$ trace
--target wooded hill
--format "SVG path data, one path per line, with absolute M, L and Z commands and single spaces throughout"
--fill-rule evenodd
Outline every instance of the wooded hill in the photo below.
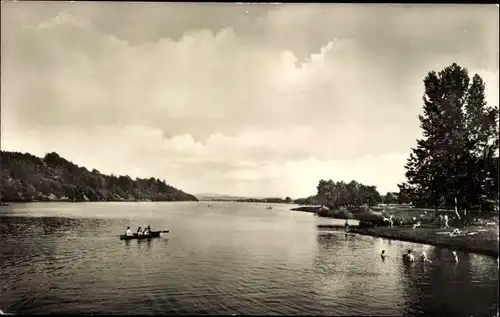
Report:
M 197 201 L 196 197 L 169 185 L 165 182 L 155 178 L 143 179 L 138 178 L 134 180 L 128 176 L 105 175 L 94 169 L 90 171 L 63 158 L 54 152 L 47 154 L 43 159 L 26 153 L 0 151 L 0 198 L 6 201 L 28 202 L 35 201 L 117 201 L 128 200 L 133 201 L 137 200 L 166 201 Z

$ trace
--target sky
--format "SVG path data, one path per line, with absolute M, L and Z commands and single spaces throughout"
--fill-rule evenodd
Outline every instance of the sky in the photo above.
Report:
M 3 150 L 26 152 L 39 156 L 54 151 L 77 164 L 106 173 L 127 174 L 133 177 L 157 177 L 189 193 L 212 193 L 254 197 L 277 196 L 303 197 L 315 194 L 319 179 L 352 180 L 376 186 L 380 192 L 397 191 L 397 184 L 404 181 L 405 163 L 420 134 L 418 117 L 422 109 L 423 79 L 430 70 L 438 71 L 454 62 L 484 77 L 488 103 L 498 105 L 499 69 L 499 10 L 497 5 L 277 4 L 214 4 L 87 2 L 3 2 L 1 6 L 1 146 Z

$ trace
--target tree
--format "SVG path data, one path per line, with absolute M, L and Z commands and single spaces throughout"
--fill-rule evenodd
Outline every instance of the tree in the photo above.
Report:
M 405 185 L 406 184 L 399 184 L 398 187 L 399 187 L 399 191 L 397 195 L 397 203 L 400 204 L 408 204 L 412 202 L 408 194 L 408 191 Z
M 498 108 L 488 106 L 486 102 L 485 93 L 485 85 L 481 77 L 477 74 L 473 77 L 467 98 L 465 124 L 468 132 L 465 147 L 469 166 L 466 183 L 466 208 L 470 205 L 475 205 L 480 207 L 487 199 L 498 200 L 498 142 L 499 138 L 498 121 Z
M 285 199 L 286 204 L 287 203 L 291 203 L 292 199 L 291 198 L 287 196 Z
M 350 183 L 340 182 L 334 182 L 331 179 L 327 181 L 320 180 L 317 187 L 317 199 L 323 199 L 328 207 L 331 209 L 337 209 L 342 207 L 356 209 L 364 205 L 373 206 L 381 202 L 381 197 L 376 188 L 376 186 L 367 186 L 352 180 Z
M 476 75 L 470 80 L 467 69 L 461 67 L 454 63 L 438 73 L 431 71 L 424 79 L 425 93 L 423 99 L 423 115 L 419 116 L 423 137 L 417 141 L 417 147 L 413 149 L 405 167 L 407 182 L 400 186 L 401 191 L 413 201 L 436 207 L 456 204 L 457 210 L 469 208 L 470 205 L 479 203 L 494 192 L 498 192 L 498 175 L 488 177 L 491 173 L 495 156 L 498 151 L 498 108 L 487 106 L 484 93 L 485 86 L 480 76 Z
M 366 186 L 365 189 L 365 193 L 363 201 L 363 205 L 367 205 L 370 207 L 375 206 L 381 202 L 382 200 L 380 193 L 377 191 L 376 186 Z
M 384 196 L 383 201 L 386 204 L 393 204 L 397 202 L 396 195 L 390 192 L 386 192 L 388 193 Z

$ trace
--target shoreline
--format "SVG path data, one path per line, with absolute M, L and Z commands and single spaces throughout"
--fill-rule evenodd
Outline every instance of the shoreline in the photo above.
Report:
M 376 227 L 363 229 L 353 228 L 348 232 L 358 234 L 392 240 L 431 245 L 437 247 L 441 247 L 471 253 L 475 253 L 491 257 L 499 257 L 499 250 L 498 237 L 496 242 L 488 237 L 494 233 L 492 228 L 488 228 L 488 232 L 480 232 L 476 235 L 472 236 L 456 236 L 452 237 L 447 234 L 441 235 L 435 233 L 444 229 L 432 228 L 420 228 L 416 229 L 396 227 L 391 228 L 383 227 Z
M 149 202 L 153 203 L 162 202 L 198 202 L 200 201 L 188 200 L 99 200 L 78 201 L 58 200 L 41 200 L 39 201 L 4 201 L 5 205 L 0 204 L 0 207 L 6 207 L 13 204 L 20 204 L 43 203 L 65 203 L 69 204 L 90 203 L 114 203 L 118 202 L 129 203 L 142 203 Z

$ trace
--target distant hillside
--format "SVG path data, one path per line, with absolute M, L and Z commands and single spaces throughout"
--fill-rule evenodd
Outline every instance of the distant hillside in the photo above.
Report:
M 202 193 L 200 194 L 195 194 L 195 195 L 199 200 L 204 201 L 236 201 L 241 199 L 245 199 L 247 197 L 242 197 L 226 195 L 215 194 L 207 193 Z
M 196 197 L 173 187 L 158 179 L 153 178 L 145 179 L 132 179 L 128 176 L 105 175 L 96 170 L 88 171 L 85 167 L 81 167 L 70 162 L 53 152 L 46 155 L 43 159 L 27 153 L 10 152 L 0 151 L 0 198 L 6 201 L 28 202 L 33 201 L 117 201 L 128 200 L 133 201 L 137 200 L 166 201 L 197 201 Z
M 266 198 L 255 198 L 239 196 L 231 196 L 227 195 L 211 194 L 206 193 L 202 194 L 196 194 L 197 198 L 202 201 L 224 201 L 247 202 L 251 202 L 274 203 L 290 203 L 293 201 L 288 197 L 284 199 L 279 197 L 275 198 L 274 197 Z

